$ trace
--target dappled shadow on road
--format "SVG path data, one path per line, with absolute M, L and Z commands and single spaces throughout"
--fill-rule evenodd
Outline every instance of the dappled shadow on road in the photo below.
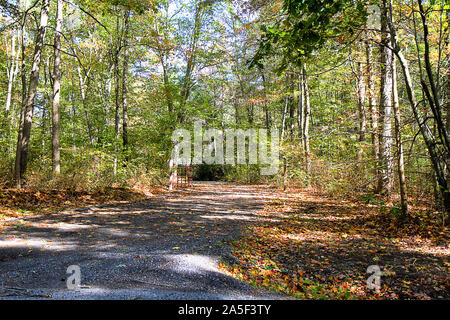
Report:
M 263 208 L 263 204 L 257 195 L 236 187 L 224 190 L 216 189 L 214 192 L 200 188 L 196 191 L 157 199 L 152 198 L 135 202 L 78 209 L 58 213 L 32 216 L 7 227 L 3 230 L 2 245 L 9 243 L 12 247 L 14 242 L 26 241 L 31 242 L 40 240 L 46 244 L 49 249 L 55 248 L 62 250 L 65 244 L 71 247 L 77 246 L 81 249 L 107 241 L 109 246 L 125 247 L 136 241 L 158 240 L 163 244 L 166 238 L 176 236 L 182 238 L 197 238 L 212 235 L 221 235 L 225 237 L 233 230 L 240 227 L 240 221 L 249 223 L 266 219 L 254 213 Z
M 161 197 L 156 197 L 134 202 L 76 209 L 58 213 L 30 216 L 5 227 L 0 235 L 0 283 L 27 288 L 64 288 L 66 267 L 75 264 L 81 266 L 86 284 L 109 288 L 168 288 L 180 290 L 210 290 L 250 288 L 218 271 L 216 267 L 219 258 L 226 250 L 222 240 L 239 238 L 243 229 L 254 223 L 269 219 L 255 214 L 264 207 L 263 197 L 271 198 L 271 193 L 259 187 L 237 186 L 223 183 L 207 184 L 199 183 L 193 189 Z
M 377 224 L 375 209 L 356 203 L 331 199 L 308 190 L 283 193 L 263 186 L 240 186 L 222 183 L 199 183 L 194 188 L 163 196 L 133 202 L 77 209 L 54 214 L 32 216 L 5 227 L 0 235 L 0 283 L 25 288 L 65 288 L 66 270 L 69 265 L 81 265 L 84 284 L 97 289 L 155 289 L 230 295 L 254 294 L 251 287 L 235 279 L 238 273 L 244 279 L 270 289 L 275 289 L 308 298 L 335 297 L 394 298 L 448 298 L 449 286 L 447 258 L 449 253 L 447 244 L 433 244 L 431 240 L 418 237 L 393 237 Z M 367 268 L 371 265 L 379 265 L 382 271 L 382 289 L 380 293 L 367 289 Z M 229 264 L 229 268 L 217 268 L 221 257 Z M 228 249 L 231 242 L 234 249 L 233 256 Z M 245 234 L 244 241 L 233 242 Z

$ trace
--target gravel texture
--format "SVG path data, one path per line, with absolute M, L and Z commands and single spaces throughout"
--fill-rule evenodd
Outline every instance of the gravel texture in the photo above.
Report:
M 254 212 L 263 208 L 265 200 L 272 197 L 270 189 L 221 183 L 196 183 L 193 188 L 162 196 L 150 198 L 142 201 L 77 209 L 60 213 L 30 216 L 22 222 L 5 227 L 0 234 L 0 299 L 277 299 L 286 297 L 253 288 L 242 282 L 221 273 L 217 266 L 221 258 L 233 262 L 233 257 L 222 240 L 238 238 L 246 228 L 260 219 Z M 71 265 L 79 265 L 81 272 L 81 289 L 67 290 L 67 268 Z

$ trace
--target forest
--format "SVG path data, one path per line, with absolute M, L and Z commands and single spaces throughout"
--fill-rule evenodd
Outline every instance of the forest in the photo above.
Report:
M 35 229 L 38 225 L 69 221 L 64 212 L 86 207 L 111 205 L 129 229 L 130 238 L 158 233 L 152 225 L 132 226 L 140 221 L 130 213 L 148 210 L 159 216 L 171 240 L 160 245 L 170 252 L 186 250 L 183 244 L 197 238 L 197 232 L 210 229 L 219 249 L 230 248 L 229 258 L 217 263 L 220 274 L 281 294 L 310 299 L 449 299 L 448 257 L 450 253 L 448 223 L 450 208 L 450 111 L 449 28 L 450 4 L 443 0 L 0 0 L 0 267 L 7 275 L 15 260 L 29 248 L 21 242 L 12 246 L 20 253 L 9 253 L 7 241 L 20 241 L 21 237 L 93 247 L 98 245 L 84 233 L 80 239 Z M 194 132 L 198 122 L 204 130 L 265 130 L 279 133 L 279 165 L 275 174 L 264 175 L 259 161 L 233 164 L 201 162 L 193 166 L 193 186 L 172 194 L 174 131 L 181 128 Z M 195 229 L 188 212 L 207 210 L 219 216 L 220 202 L 226 214 L 248 210 L 255 220 L 235 220 L 244 231 L 238 236 L 221 234 L 233 229 L 231 222 L 205 222 L 206 229 Z M 374 289 L 365 282 L 371 265 L 382 265 L 381 288 Z M 121 207 L 123 203 L 143 203 L 156 196 L 169 196 L 166 206 Z M 99 208 L 93 218 L 75 218 L 99 228 L 118 228 L 105 222 Z M 190 243 L 186 248 L 197 248 L 206 257 L 211 245 Z M 121 246 L 119 238 L 98 240 Z M 145 253 L 133 254 L 133 259 L 143 260 Z M 262 201 L 264 210 L 251 206 Z

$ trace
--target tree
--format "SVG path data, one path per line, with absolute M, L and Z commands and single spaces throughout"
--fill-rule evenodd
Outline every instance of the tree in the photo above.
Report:
M 22 107 L 24 112 L 23 122 L 20 127 L 20 132 L 18 136 L 18 140 L 16 152 L 16 164 L 15 168 L 16 174 L 16 181 L 19 187 L 22 185 L 22 180 L 27 167 L 29 144 L 31 131 L 33 112 L 34 101 L 36 94 L 39 78 L 41 61 L 48 20 L 49 0 L 42 0 L 40 18 L 39 28 L 36 36 L 32 67 L 29 81 L 28 94 L 25 103 Z
M 125 15 L 124 20 L 124 38 L 123 42 L 124 50 L 123 66 L 122 85 L 122 114 L 123 112 L 122 119 L 123 117 L 122 131 L 123 149 L 126 154 L 126 163 L 128 160 L 128 153 L 127 155 L 128 147 L 128 102 L 127 98 L 128 92 L 127 78 L 128 68 L 129 53 L 128 48 L 129 26 L 130 11 L 128 10 L 123 14 Z
M 394 56 L 393 61 L 393 80 L 392 84 L 393 88 L 393 109 L 395 125 L 394 132 L 395 130 L 395 138 L 397 150 L 397 165 L 399 185 L 400 191 L 401 207 L 403 215 L 407 215 L 408 209 L 407 189 L 406 180 L 403 145 L 401 134 L 401 122 L 399 100 L 398 91 L 396 60 Z
M 306 171 L 310 176 L 311 172 L 311 167 L 309 134 L 310 118 L 311 109 L 310 104 L 309 89 L 308 82 L 308 78 L 305 64 L 302 65 L 303 85 L 303 89 L 305 100 L 304 117 L 303 115 L 304 120 L 303 125 L 303 145 L 305 152 Z
M 373 55 L 372 40 L 367 37 L 366 40 L 366 54 L 367 76 L 368 101 L 369 105 L 370 119 L 371 134 L 372 150 L 372 155 L 375 162 L 375 176 L 379 178 L 379 170 L 378 166 L 379 156 L 379 147 L 378 124 L 378 115 L 376 103 L 375 84 L 375 80 L 373 66 Z
M 383 0 L 382 2 L 381 15 L 381 36 L 382 34 L 380 52 L 381 81 L 380 88 L 380 120 L 382 123 L 382 129 L 379 136 L 380 146 L 380 159 L 379 163 L 380 173 L 378 184 L 377 191 L 390 197 L 393 181 L 392 177 L 393 173 L 392 148 L 392 106 L 393 72 L 392 67 L 393 57 L 393 53 L 386 45 L 390 43 L 391 39 L 390 33 L 388 33 L 388 24 L 387 20 L 389 16 L 389 11 L 387 1 Z
M 433 97 L 425 81 L 421 77 L 421 85 L 426 97 L 433 115 L 434 115 L 438 129 L 440 142 L 444 149 L 443 151 L 439 150 L 436 139 L 426 121 L 420 113 L 408 62 L 404 56 L 399 43 L 397 33 L 392 18 L 392 4 L 389 4 L 389 8 L 388 25 L 391 36 L 391 49 L 395 54 L 402 69 L 405 86 L 409 102 L 427 149 L 443 200 L 444 207 L 446 212 L 450 212 L 450 194 L 448 191 L 448 168 L 446 164 L 448 154 L 448 150 L 446 139 L 447 134 L 445 126 L 442 122 L 440 106 Z M 427 18 L 422 2 L 419 0 L 419 10 L 421 15 L 424 33 L 423 40 L 425 44 L 424 60 L 429 62 L 426 63 L 427 76 L 432 87 L 431 83 L 435 83 L 429 60 L 429 52 Z M 417 32 L 415 32 L 417 45 Z M 436 92 L 436 89 L 430 90 Z
M 63 4 L 62 0 L 57 0 L 57 12 L 55 26 L 54 51 L 54 59 L 53 82 L 52 116 L 52 154 L 53 174 L 60 174 L 60 137 L 59 133 L 60 123 L 59 111 L 60 103 L 61 77 L 61 35 L 62 31 L 63 9 Z

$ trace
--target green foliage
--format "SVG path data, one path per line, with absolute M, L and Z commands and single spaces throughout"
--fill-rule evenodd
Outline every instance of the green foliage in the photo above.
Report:
M 283 8 L 283 16 L 272 25 L 261 25 L 262 35 L 258 49 L 250 64 L 263 68 L 263 61 L 266 57 L 278 52 L 283 56 L 279 66 L 279 70 L 284 70 L 290 65 L 298 65 L 315 51 L 320 49 L 329 39 L 345 35 L 346 36 L 353 34 L 354 30 L 365 22 L 366 15 L 364 2 L 360 1 L 338 0 L 319 0 L 315 1 L 295 0 L 285 0 Z
M 392 206 L 389 211 L 390 215 L 397 218 L 401 216 L 403 213 L 402 207 L 400 203 L 394 201 Z
M 257 9 L 251 5 L 225 1 L 176 0 L 146 1 L 106 0 L 102 1 L 78 0 L 71 4 L 65 3 L 62 44 L 62 74 L 60 111 L 61 183 L 69 187 L 123 184 L 142 173 L 142 179 L 155 184 L 154 174 L 164 183 L 169 175 L 169 161 L 173 145 L 171 134 L 175 128 L 192 129 L 195 120 L 202 120 L 211 128 L 278 128 L 285 127 L 280 154 L 287 159 L 287 184 L 328 190 L 332 195 L 370 194 L 376 187 L 375 169 L 378 165 L 373 157 L 368 98 L 365 102 L 366 129 L 364 141 L 359 141 L 358 102 L 356 90 L 357 64 L 362 63 L 364 81 L 367 85 L 364 37 L 372 36 L 376 102 L 379 90 L 377 33 L 373 31 L 368 35 L 364 32 L 367 5 L 378 4 L 374 1 L 292 0 L 269 2 Z M 4 15 L 0 20 L 2 41 L 0 47 L 0 160 L 0 185 L 14 185 L 14 164 L 23 92 L 21 64 L 13 82 L 11 109 L 6 113 L 7 74 L 12 62 L 11 50 L 12 38 L 16 39 L 16 49 L 20 48 L 20 25 L 9 23 L 26 8 L 16 8 L 14 14 L 0 2 Z M 51 161 L 51 126 L 53 47 L 56 2 L 52 1 L 37 96 L 35 100 L 32 131 L 29 151 L 28 184 L 52 184 Z M 437 190 L 423 142 L 407 102 L 403 79 L 399 76 L 400 109 L 402 117 L 401 133 L 405 150 L 408 192 L 412 196 L 430 195 Z M 249 183 L 265 182 L 280 186 L 284 184 L 283 167 L 273 176 L 261 176 L 259 165 L 202 166 L 201 179 L 219 179 Z M 448 22 L 439 16 L 440 2 L 425 7 L 429 21 L 432 64 L 434 69 L 444 66 L 442 45 Z M 417 61 L 416 55 L 424 51 L 424 44 L 420 37 L 422 30 L 418 28 L 418 44 L 411 37 L 414 24 L 407 14 L 410 9 L 401 1 L 393 1 L 395 14 L 402 17 L 398 32 L 408 61 Z M 309 173 L 299 125 L 303 69 L 300 64 L 304 65 L 307 77 L 311 110 L 309 140 L 311 167 Z M 31 9 L 25 20 L 24 73 L 26 82 L 30 74 L 36 29 L 40 9 L 38 5 Z M 123 78 L 125 73 L 126 79 L 128 110 L 127 146 L 123 146 Z M 125 15 L 130 10 L 128 45 L 125 49 Z M 440 77 L 442 101 L 446 101 L 445 76 L 443 72 Z M 413 78 L 420 74 L 419 65 L 411 64 Z M 424 100 L 418 84 L 415 89 L 419 101 Z M 422 103 L 418 106 L 425 115 L 427 106 Z M 428 126 L 433 129 L 433 119 L 428 116 Z M 116 110 L 118 115 L 118 133 L 115 128 Z M 129 69 L 123 71 L 126 56 Z M 249 61 L 257 68 L 248 68 Z M 369 203 L 378 201 L 369 197 Z M 392 153 L 397 156 L 396 146 Z

